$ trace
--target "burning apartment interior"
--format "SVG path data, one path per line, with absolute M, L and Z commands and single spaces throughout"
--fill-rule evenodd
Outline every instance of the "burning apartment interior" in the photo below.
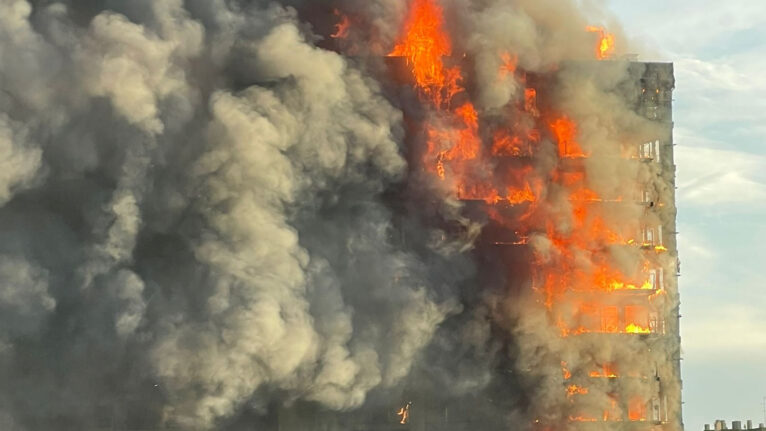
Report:
M 0 365 L 0 427 L 4 430 L 185 429 L 310 431 L 682 430 L 672 106 L 673 64 L 641 62 L 630 56 L 624 36 L 598 11 L 566 0 L 490 0 L 258 1 L 138 0 L 134 2 L 13 0 L 0 6 L 0 140 L 20 167 L 2 178 L 0 280 L 24 290 L 0 287 Z

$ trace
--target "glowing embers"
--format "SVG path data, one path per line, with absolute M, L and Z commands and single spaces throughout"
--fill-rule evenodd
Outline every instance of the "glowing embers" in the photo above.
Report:
M 595 52 L 597 59 L 602 60 L 608 59 L 613 54 L 615 47 L 615 38 L 613 34 L 607 32 L 603 27 L 591 26 L 586 27 L 587 32 L 598 33 L 598 41 Z
M 500 131 L 496 132 L 493 143 L 492 152 L 492 156 L 514 156 L 518 157 L 524 155 L 531 155 L 531 150 L 529 147 L 528 143 L 524 142 L 519 136 L 513 135 L 501 129 Z
M 576 395 L 581 395 L 588 394 L 589 391 L 588 388 L 572 384 L 572 385 L 567 386 L 567 397 L 571 399 L 572 398 Z
M 607 394 L 606 398 L 608 401 L 601 400 L 600 402 L 592 401 L 591 400 L 589 408 L 575 415 L 570 415 L 568 418 L 570 422 L 596 422 L 600 421 L 605 422 L 619 422 L 623 421 L 622 416 L 622 412 L 619 406 L 618 400 L 616 394 Z M 596 416 L 599 411 L 601 412 L 598 419 Z M 572 398 L 569 398 L 571 403 Z M 599 409 L 599 404 L 602 407 Z
M 523 188 L 506 187 L 501 197 L 499 190 L 485 184 L 480 184 L 471 186 L 461 185 L 458 186 L 458 198 L 462 200 L 482 200 L 489 204 L 505 203 L 511 205 L 517 205 L 529 202 L 533 202 L 537 199 L 528 182 Z
M 508 125 L 502 125 L 497 128 L 493 135 L 491 151 L 491 155 L 497 157 L 531 157 L 534 153 L 535 148 L 539 145 L 541 138 L 540 130 L 531 126 L 521 127 L 519 123 Z M 522 109 L 529 117 L 534 118 L 539 117 L 540 114 L 537 107 L 537 90 L 533 88 L 525 88 L 523 103 L 519 102 L 518 109 Z
M 440 160 L 470 160 L 474 159 L 478 156 L 480 149 L 480 140 L 478 136 L 478 116 L 472 104 L 466 103 L 455 110 L 454 115 L 458 121 L 459 126 L 442 129 L 438 129 L 433 127 L 428 127 L 429 148 L 438 148 L 436 143 L 442 143 L 438 147 L 444 147 L 443 143 L 447 143 L 450 148 L 439 152 Z
M 499 77 L 502 79 L 508 78 L 514 74 L 517 68 L 518 58 L 516 55 L 506 52 L 501 55 L 502 64 L 499 70 Z
M 539 142 L 540 138 L 539 133 L 535 130 L 529 131 L 526 138 L 512 133 L 505 129 L 500 129 L 495 132 L 493 139 L 493 144 L 491 150 L 492 156 L 509 157 L 530 157 L 533 153 L 533 147 L 535 143 Z
M 456 109 L 450 116 L 450 125 L 443 127 L 435 127 L 430 124 L 426 126 L 427 138 L 427 152 L 425 161 L 427 166 L 431 165 L 431 159 L 435 159 L 435 173 L 443 180 L 446 174 L 445 163 L 452 161 L 461 162 L 475 159 L 479 155 L 481 143 L 478 134 L 478 116 L 474 108 L 469 102 Z
M 626 305 L 622 306 L 591 302 L 579 304 L 576 308 L 568 313 L 564 310 L 559 312 L 558 327 L 562 337 L 593 333 L 612 334 L 647 334 L 656 332 L 652 329 L 657 327 L 656 314 L 651 315 L 646 306 L 640 305 Z

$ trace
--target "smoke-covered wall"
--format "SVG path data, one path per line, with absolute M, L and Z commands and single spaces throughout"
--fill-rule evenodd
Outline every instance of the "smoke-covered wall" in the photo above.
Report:
M 348 412 L 367 405 L 390 409 L 390 400 L 407 401 L 407 392 L 429 391 L 458 399 L 487 389 L 508 399 L 486 410 L 506 423 L 527 424 L 543 410 L 556 411 L 561 384 L 559 359 L 579 353 L 567 350 L 539 314 L 524 314 L 530 298 L 482 292 L 474 246 L 481 223 L 467 219 L 448 188 L 413 164 L 406 111 L 419 111 L 411 90 L 394 86 L 382 57 L 390 51 L 407 15 L 406 0 L 344 1 L 128 0 L 0 0 L 0 428 L 6 430 L 172 429 L 273 429 L 273 416 L 281 409 L 308 404 L 324 411 Z M 567 61 L 591 58 L 594 38 L 582 29 L 592 20 L 612 24 L 597 8 L 567 1 L 444 1 L 454 51 L 472 58 L 470 90 L 482 115 L 495 116 L 510 102 L 523 98 L 523 84 L 514 79 L 496 79 L 501 51 L 514 51 L 519 67 L 536 74 L 554 73 Z M 603 68 L 564 68 L 555 85 L 555 104 L 582 123 L 582 144 L 596 149 L 624 136 L 653 133 L 618 96 L 629 72 L 622 62 Z M 632 182 L 640 172 L 590 165 L 594 189 L 613 187 L 615 175 Z M 350 17 L 349 35 L 340 40 L 331 38 L 340 15 Z

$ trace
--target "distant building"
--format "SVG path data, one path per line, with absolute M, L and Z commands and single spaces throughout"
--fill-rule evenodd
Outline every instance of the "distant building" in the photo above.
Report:
M 704 430 L 709 431 L 716 430 L 714 431 L 729 430 L 745 430 L 766 431 L 766 426 L 764 423 L 760 423 L 757 427 L 753 427 L 753 423 L 752 420 L 746 420 L 744 428 L 741 421 L 732 421 L 732 427 L 728 428 L 725 420 L 716 420 L 712 426 L 712 428 L 710 424 L 705 424 Z

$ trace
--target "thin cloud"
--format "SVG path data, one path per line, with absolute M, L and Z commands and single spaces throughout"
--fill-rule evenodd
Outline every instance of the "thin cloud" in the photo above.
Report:
M 742 152 L 724 150 L 691 146 L 678 146 L 676 152 L 676 159 L 679 166 L 679 200 L 682 204 L 705 207 L 724 204 L 746 204 L 752 208 L 763 208 L 762 204 L 766 197 L 766 179 L 763 174 L 766 170 L 766 157 Z
M 766 350 L 766 333 L 763 329 L 763 307 L 756 304 L 749 305 L 745 304 L 718 306 L 710 305 L 706 320 L 696 320 L 693 325 L 682 325 L 683 350 L 688 354 L 700 355 L 729 354 L 733 351 L 737 351 L 743 354 L 763 354 Z

